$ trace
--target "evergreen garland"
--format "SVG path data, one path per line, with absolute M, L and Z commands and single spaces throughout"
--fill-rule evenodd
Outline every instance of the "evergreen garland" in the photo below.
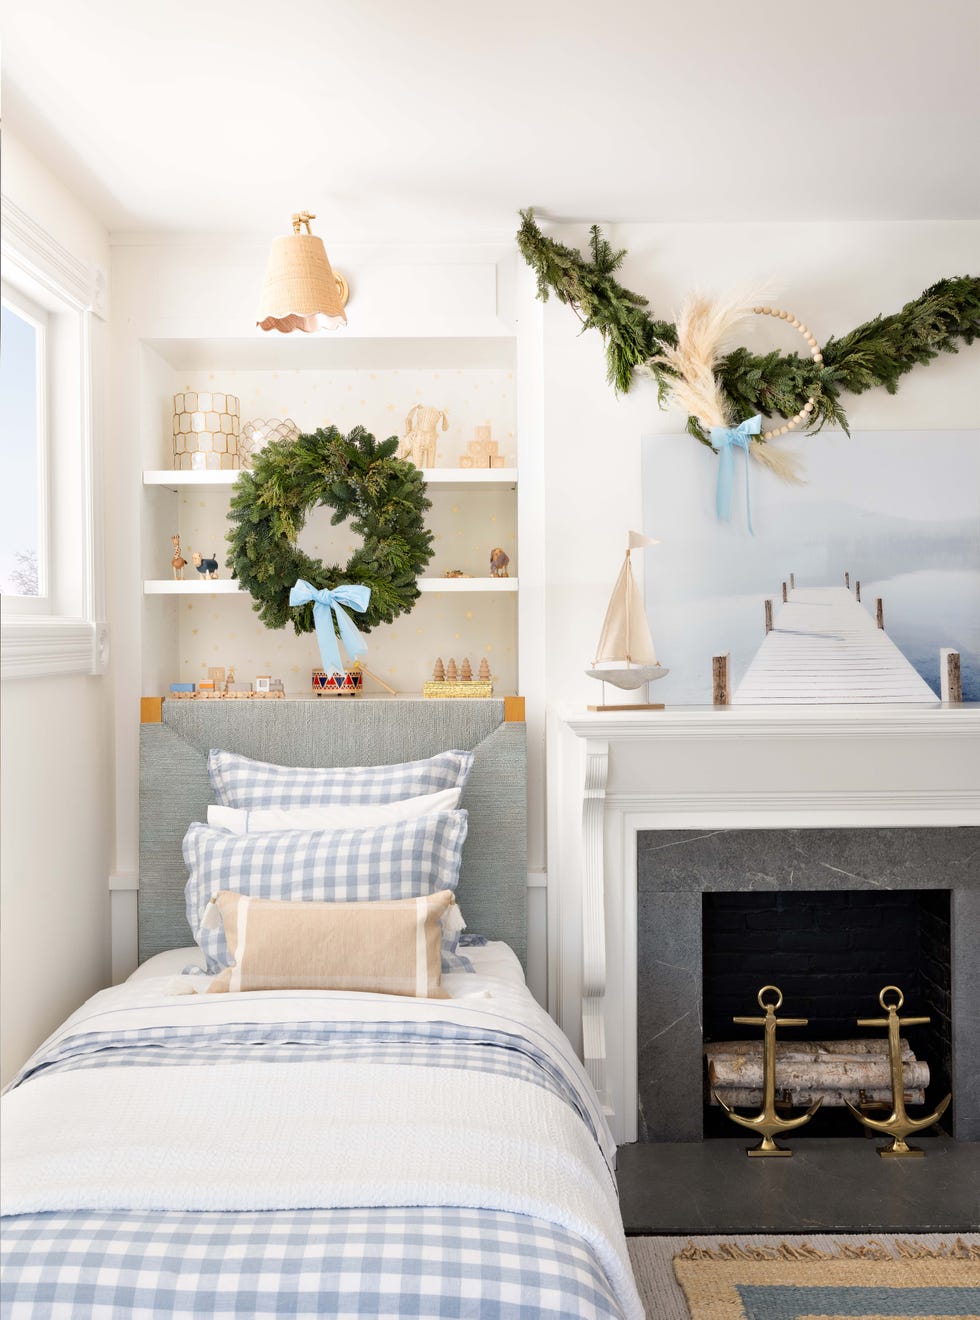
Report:
M 925 364 L 943 352 L 957 353 L 959 339 L 970 345 L 980 333 L 980 276 L 962 276 L 941 280 L 895 314 L 877 317 L 838 339 L 832 338 L 822 347 L 823 366 L 795 353 L 758 355 L 738 347 L 720 361 L 718 375 L 737 422 L 757 414 L 792 418 L 811 395 L 815 399 L 814 430 L 831 423 L 847 431 L 847 418 L 839 399 L 842 392 L 857 393 L 880 386 L 894 394 L 901 376 L 917 365 Z M 522 212 L 517 242 L 522 255 L 536 273 L 539 297 L 546 301 L 551 293 L 574 310 L 585 329 L 598 329 L 605 342 L 608 380 L 619 393 L 629 391 L 636 368 L 648 370 L 657 378 L 662 400 L 670 370 L 650 360 L 662 351 L 662 345 L 676 345 L 676 327 L 670 322 L 654 319 L 647 298 L 622 286 L 614 276 L 627 252 L 613 248 L 596 224 L 591 227 L 590 256 L 542 234 L 530 209 Z M 687 429 L 705 444 L 710 442 L 696 419 L 690 418 Z
M 291 621 L 297 634 L 314 631 L 313 602 L 291 609 L 289 591 L 300 577 L 319 590 L 349 583 L 369 586 L 372 595 L 366 613 L 357 616 L 357 628 L 365 633 L 411 609 L 419 594 L 417 580 L 432 556 L 432 534 L 425 528 L 424 513 L 431 506 L 420 470 L 411 463 L 394 457 L 399 438 L 392 437 L 379 443 L 360 425 L 346 436 L 333 426 L 291 439 L 272 442 L 255 457 L 253 471 L 243 471 L 236 482 L 228 516 L 230 522 L 228 568 L 253 597 L 253 607 L 267 628 L 281 628 Z M 353 531 L 364 540 L 345 566 L 324 564 L 301 551 L 295 543 L 310 511 L 321 504 L 333 508 L 333 525 L 350 518 Z

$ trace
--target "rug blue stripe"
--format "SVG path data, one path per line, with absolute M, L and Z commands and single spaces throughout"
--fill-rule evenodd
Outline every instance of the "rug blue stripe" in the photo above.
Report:
M 959 1317 L 974 1320 L 980 1313 L 980 1288 L 955 1288 L 941 1287 L 911 1288 L 815 1287 L 736 1285 L 748 1320 L 796 1320 L 800 1316 L 854 1316 L 883 1315 L 900 1317 L 935 1316 Z

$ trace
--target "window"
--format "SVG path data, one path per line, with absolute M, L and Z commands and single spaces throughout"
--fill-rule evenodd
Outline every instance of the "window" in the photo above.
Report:
M 101 530 L 96 523 L 98 462 L 93 421 L 92 319 L 100 314 L 105 276 L 69 253 L 6 196 L 0 199 L 0 239 L 3 279 L 0 289 L 0 654 L 3 678 L 102 672 L 107 652 L 102 573 Z
M 47 488 L 46 381 L 47 315 L 45 310 L 5 283 L 0 288 L 0 594 L 10 598 L 5 607 L 43 609 L 47 607 Z

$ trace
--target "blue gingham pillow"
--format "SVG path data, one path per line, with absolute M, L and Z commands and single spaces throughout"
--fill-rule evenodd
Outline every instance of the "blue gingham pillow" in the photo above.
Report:
M 243 809 L 315 807 L 338 805 L 377 805 L 464 786 L 472 766 L 473 752 L 457 750 L 445 751 L 427 759 L 391 765 L 316 768 L 286 767 L 258 761 L 225 750 L 213 749 L 209 752 L 208 767 L 211 785 L 221 806 Z
M 183 854 L 190 874 L 185 887 L 186 915 L 194 937 L 206 957 L 209 973 L 231 964 L 222 929 L 200 929 L 209 900 L 221 889 L 263 898 L 280 900 L 347 901 L 418 897 L 456 887 L 468 822 L 466 810 L 456 810 L 369 829 L 351 829 L 311 832 L 293 831 L 240 836 L 196 822 L 191 824 L 183 841 Z

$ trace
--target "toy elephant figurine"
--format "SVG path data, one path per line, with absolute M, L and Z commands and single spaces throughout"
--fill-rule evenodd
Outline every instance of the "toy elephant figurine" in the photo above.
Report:
M 448 417 L 445 411 L 418 404 L 411 409 L 406 419 L 406 433 L 400 443 L 396 456 L 403 459 L 408 459 L 420 468 L 435 466 L 438 424 L 441 419 L 443 432 L 448 429 Z

